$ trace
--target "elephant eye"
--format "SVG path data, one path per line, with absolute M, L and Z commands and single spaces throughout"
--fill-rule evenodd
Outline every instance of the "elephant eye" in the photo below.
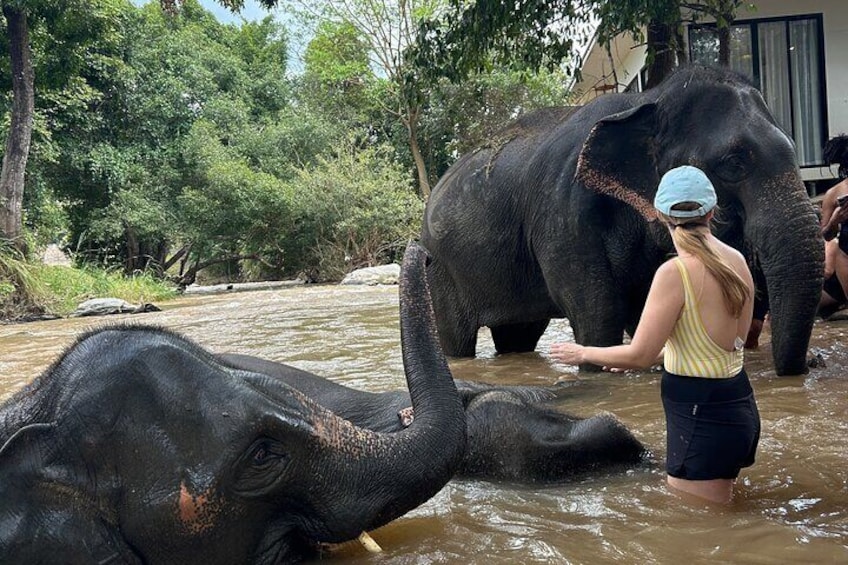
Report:
M 253 458 L 254 463 L 262 463 L 267 459 L 268 455 L 268 447 L 266 443 L 262 442 L 254 449 Z
M 275 451 L 273 443 L 269 440 L 258 440 L 253 446 L 251 452 L 251 460 L 254 465 L 262 465 L 276 459 L 280 459 L 284 456 L 276 451 Z
M 735 152 L 726 156 L 722 159 L 716 168 L 716 174 L 723 180 L 730 182 L 738 182 L 744 180 L 748 175 L 748 161 L 743 153 L 739 152 Z

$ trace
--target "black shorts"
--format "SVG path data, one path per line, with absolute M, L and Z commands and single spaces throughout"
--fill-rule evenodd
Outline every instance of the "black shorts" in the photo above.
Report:
M 829 278 L 824 281 L 823 290 L 825 292 L 837 302 L 843 305 L 847 300 L 843 288 L 836 274 L 834 272 Z
M 848 222 L 839 225 L 838 238 L 838 246 L 840 250 L 844 253 L 848 254 Z
M 667 474 L 673 477 L 690 480 L 735 479 L 741 468 L 753 465 L 760 434 L 760 417 L 751 386 L 744 368 L 736 377 L 721 379 L 679 376 L 664 371 L 661 384 L 661 394 L 666 417 L 667 441 Z

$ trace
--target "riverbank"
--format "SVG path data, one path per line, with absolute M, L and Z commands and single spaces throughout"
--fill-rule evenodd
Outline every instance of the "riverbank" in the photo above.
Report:
M 78 268 L 62 265 L 50 265 L 27 262 L 4 256 L 0 258 L 0 323 L 10 323 L 39 320 L 68 316 L 81 303 L 91 298 L 110 297 L 119 298 L 134 304 L 152 303 L 170 300 L 180 295 L 175 286 L 146 274 L 126 276 L 119 272 L 90 268 Z
M 139 274 L 128 277 L 119 272 L 86 267 L 77 269 L 68 262 L 56 261 L 32 263 L 0 255 L 0 323 L 14 323 L 66 317 L 74 313 L 79 305 L 91 299 L 119 299 L 137 307 L 169 301 L 184 295 L 204 295 L 276 289 L 306 285 L 303 279 L 229 283 L 209 285 L 192 285 L 182 290 L 171 284 L 147 274 Z M 350 273 L 338 284 L 345 285 L 372 285 L 397 284 L 400 267 L 396 264 L 359 269 Z

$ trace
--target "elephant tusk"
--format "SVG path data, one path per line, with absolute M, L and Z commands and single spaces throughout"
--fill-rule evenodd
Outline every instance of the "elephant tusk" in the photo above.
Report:
M 377 543 L 367 532 L 363 531 L 358 537 L 358 541 L 365 547 L 368 552 L 375 553 L 381 553 L 382 549 Z

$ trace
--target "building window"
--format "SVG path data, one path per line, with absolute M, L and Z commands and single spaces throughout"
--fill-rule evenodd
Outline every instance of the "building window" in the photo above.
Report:
M 639 73 L 633 77 L 633 78 L 629 83 L 624 90 L 624 92 L 632 93 L 636 93 L 643 92 L 645 85 L 647 82 L 647 66 L 643 66 Z
M 794 139 L 800 166 L 822 165 L 822 148 L 826 135 L 824 126 L 826 122 L 822 23 L 821 14 L 777 19 L 742 21 L 732 26 L 730 36 L 730 67 L 749 77 L 760 89 L 778 124 Z M 716 25 L 705 24 L 689 27 L 690 60 L 709 65 L 718 65 L 718 38 Z

